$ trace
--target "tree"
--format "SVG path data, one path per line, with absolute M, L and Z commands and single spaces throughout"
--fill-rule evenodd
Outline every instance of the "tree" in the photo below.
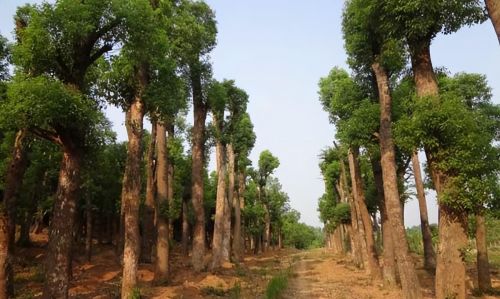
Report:
M 259 166 L 258 174 L 259 198 L 263 204 L 265 209 L 265 228 L 263 238 L 263 251 L 267 251 L 270 244 L 271 232 L 271 222 L 269 204 L 270 204 L 265 191 L 265 187 L 267 183 L 267 180 L 274 170 L 279 167 L 280 163 L 278 158 L 272 155 L 272 153 L 268 150 L 263 150 L 259 156 L 258 166 Z
M 112 1 L 88 1 L 84 3 L 76 3 L 72 1 L 60 1 L 55 4 L 43 4 L 39 6 L 28 6 L 20 8 L 15 21 L 20 24 L 16 31 L 18 41 L 14 47 L 14 60 L 17 74 L 9 88 L 9 99 L 1 109 L 9 111 L 10 118 L 15 117 L 12 123 L 18 128 L 27 128 L 34 134 L 60 145 L 63 155 L 59 179 L 59 185 L 54 206 L 54 216 L 51 225 L 49 247 L 46 263 L 46 280 L 44 296 L 66 298 L 68 289 L 68 277 L 71 261 L 71 235 L 79 182 L 81 165 L 86 147 L 92 143 L 91 138 L 93 130 L 101 117 L 96 101 L 88 97 L 87 88 L 92 79 L 87 75 L 89 70 L 100 57 L 111 49 L 115 39 L 114 33 L 120 24 L 120 18 L 116 13 L 117 4 Z
M 383 13 L 384 25 L 389 33 L 399 39 L 404 40 L 408 44 L 417 96 L 424 102 L 428 102 L 432 97 L 435 104 L 439 105 L 439 90 L 432 64 L 430 53 L 430 45 L 433 38 L 440 32 L 447 34 L 457 31 L 460 27 L 484 21 L 485 17 L 483 7 L 475 0 L 468 0 L 453 2 L 440 0 L 430 1 L 421 1 L 409 4 L 408 2 L 399 0 L 390 0 L 383 3 Z M 458 298 L 465 298 L 466 294 L 465 275 L 465 267 L 460 252 L 467 242 L 465 231 L 467 217 L 464 210 L 456 209 L 447 204 L 443 200 L 447 191 L 449 182 L 453 181 L 453 173 L 446 173 L 439 169 L 438 165 L 442 163 L 443 148 L 439 146 L 432 147 L 428 144 L 424 147 L 426 154 L 431 176 L 438 195 L 440 213 L 439 228 L 440 241 L 437 259 L 436 278 L 436 294 L 438 299 L 454 296 Z M 415 18 L 416 14 L 424 17 Z M 392 22 L 395 18 L 399 22 Z M 456 275 L 449 275 L 450 271 Z
M 247 167 L 250 166 L 251 162 L 248 157 L 255 143 L 256 136 L 253 130 L 253 125 L 249 115 L 245 112 L 240 115 L 233 124 L 231 139 L 231 143 L 233 146 L 235 163 L 234 168 L 237 173 L 237 177 L 235 185 L 236 193 L 234 196 L 234 220 L 233 245 L 233 254 L 236 261 L 240 261 L 242 259 L 244 250 L 244 239 L 242 227 L 243 223 L 242 211 L 245 205 L 245 201 L 244 196 L 247 183 Z
M 357 241 L 355 245 L 363 257 L 362 261 L 366 262 L 369 273 L 375 277 L 380 277 L 380 270 L 377 259 L 372 224 L 366 205 L 358 158 L 360 146 L 369 144 L 378 128 L 378 105 L 372 102 L 366 88 L 348 75 L 346 71 L 335 67 L 330 72 L 328 76 L 320 79 L 319 88 L 320 100 L 325 111 L 329 112 L 330 120 L 336 125 L 337 131 L 336 137 L 348 148 L 348 158 L 351 177 L 351 208 L 353 212 L 352 219 Z
M 356 69 L 371 69 L 375 77 L 380 105 L 380 121 L 379 136 L 381 163 L 385 201 L 387 216 L 392 227 L 396 258 L 400 272 L 401 282 L 405 298 L 421 298 L 420 284 L 414 266 L 409 253 L 404 225 L 402 218 L 403 213 L 401 209 L 397 173 L 395 148 L 392 133 L 392 98 L 389 90 L 390 74 L 401 68 L 404 63 L 402 49 L 397 40 L 392 39 L 384 33 L 383 24 L 379 18 L 381 9 L 376 2 L 362 0 L 358 1 L 354 0 L 349 3 L 344 13 L 343 24 L 344 37 L 351 65 Z M 364 9 L 368 6 L 372 9 Z
M 203 177 L 205 139 L 205 123 L 208 110 L 208 104 L 204 92 L 204 86 L 211 77 L 210 65 L 207 60 L 207 56 L 215 46 L 217 30 L 214 18 L 214 13 L 206 3 L 197 1 L 185 0 L 179 2 L 172 11 L 172 16 L 176 25 L 172 33 L 172 40 L 174 55 L 178 58 L 190 85 L 193 104 L 193 110 L 194 122 L 192 132 L 192 202 L 196 219 L 193 232 L 193 244 L 192 265 L 196 271 L 201 271 L 205 266 L 203 261 L 205 253 L 205 215 L 203 207 L 203 187 L 204 183 Z

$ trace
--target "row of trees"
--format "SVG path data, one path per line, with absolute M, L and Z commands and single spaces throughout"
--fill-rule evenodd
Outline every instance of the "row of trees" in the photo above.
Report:
M 121 296 L 129 299 L 136 291 L 138 262 L 154 263 L 156 284 L 169 280 L 171 241 L 180 241 L 186 256 L 191 246 L 191 263 L 195 271 L 219 269 L 225 262 L 241 260 L 245 249 L 261 252 L 285 243 L 299 247 L 308 247 L 318 234 L 298 223 L 298 213 L 290 209 L 288 197 L 273 174 L 280 161 L 268 151 L 261 152 L 257 169 L 253 169 L 248 157 L 256 141 L 252 123 L 247 111 L 248 95 L 231 80 L 218 81 L 212 78 L 209 54 L 216 44 L 217 29 L 214 12 L 202 1 L 95 0 L 83 1 L 61 0 L 53 4 L 27 5 L 19 7 L 15 16 L 15 41 L 9 44 L 5 38 L 0 38 L 0 134 L 2 162 L 2 205 L 0 211 L 0 299 L 13 296 L 13 259 L 15 255 L 16 225 L 21 226 L 17 245 L 30 244 L 30 230 L 40 231 L 46 225 L 50 225 L 45 266 L 44 298 L 67 298 L 73 260 L 79 255 L 77 243 L 85 244 L 84 256 L 90 261 L 94 242 L 114 244 L 118 259 L 123 265 Z M 119 144 L 102 109 L 109 104 L 116 105 L 124 110 L 128 141 Z M 206 168 L 211 145 L 215 145 L 216 171 L 209 176 Z M 194 118 L 192 127 L 185 125 L 185 117 L 191 100 Z M 297 226 L 309 236 L 304 241 L 297 237 Z M 144 117 L 152 123 L 151 133 L 144 129 Z M 205 264 L 207 248 L 211 248 L 211 263 Z M 187 140 L 191 148 L 184 149 Z M 286 233 L 296 233 L 288 239 Z
M 476 235 L 479 289 L 486 290 L 491 287 L 484 230 L 484 213 L 488 208 L 498 207 L 499 147 L 495 146 L 500 130 L 500 107 L 491 102 L 491 91 L 483 75 L 462 73 L 451 76 L 446 71 L 433 69 L 429 45 L 438 33 L 452 34 L 463 26 L 481 22 L 486 19 L 485 10 L 478 1 L 435 1 L 413 2 L 401 1 L 349 0 L 345 5 L 342 25 L 349 66 L 352 70 L 352 75 L 340 68 L 334 68 L 327 77 L 320 79 L 320 100 L 337 129 L 337 139 L 340 144 L 324 151 L 320 167 L 325 178 L 326 192 L 320 200 L 320 214 L 331 234 L 330 239 L 337 251 L 345 251 L 345 237 L 348 241 L 355 263 L 366 268 L 375 280 L 382 278 L 389 284 L 394 284 L 398 275 L 405 298 L 423 298 L 414 263 L 409 253 L 403 218 L 404 202 L 408 196 L 409 175 L 413 176 L 420 209 L 421 225 L 424 247 L 424 264 L 429 271 L 435 272 L 436 298 L 466 298 L 466 275 L 463 255 L 468 245 L 467 222 L 470 217 L 476 217 Z M 436 191 L 439 205 L 439 241 L 437 250 L 433 249 L 419 158 L 420 151 L 425 153 L 430 186 Z M 381 260 L 377 252 L 374 230 L 378 230 L 376 215 L 380 213 L 383 251 Z

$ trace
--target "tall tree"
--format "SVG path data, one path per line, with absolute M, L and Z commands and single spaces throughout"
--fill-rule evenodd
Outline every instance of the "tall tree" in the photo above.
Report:
M 197 271 L 204 270 L 205 242 L 205 214 L 203 204 L 204 179 L 203 178 L 205 142 L 205 123 L 208 110 L 208 103 L 203 91 L 205 85 L 211 77 L 210 65 L 208 61 L 208 55 L 215 46 L 217 30 L 213 11 L 206 3 L 199 1 L 184 0 L 179 2 L 172 12 L 176 25 L 172 33 L 174 50 L 180 61 L 190 85 L 193 104 L 193 114 L 194 120 L 192 132 L 192 189 L 191 194 L 195 217 L 193 237 L 192 266 Z
M 2 107 L 15 115 L 14 123 L 20 128 L 28 128 L 32 133 L 60 145 L 63 152 L 59 180 L 59 185 L 54 204 L 54 210 L 49 239 L 44 296 L 51 297 L 68 298 L 68 272 L 70 274 L 72 230 L 76 208 L 77 193 L 79 186 L 80 170 L 86 146 L 92 143 L 90 139 L 93 130 L 101 117 L 96 101 L 86 96 L 92 78 L 87 76 L 88 71 L 101 56 L 112 49 L 116 33 L 121 21 L 116 12 L 117 4 L 112 1 L 89 1 L 78 3 L 71 1 L 58 1 L 57 3 L 23 7 L 18 10 L 16 22 L 24 23 L 16 32 L 18 41 L 14 48 L 14 59 L 17 75 L 10 89 L 10 99 L 5 105 L 15 105 L 15 108 Z M 30 115 L 30 117 L 19 117 L 23 115 Z
M 383 17 L 388 31 L 397 38 L 404 39 L 408 45 L 411 58 L 411 62 L 417 95 L 422 103 L 433 101 L 435 105 L 440 105 L 439 90 L 431 59 L 430 46 L 432 39 L 439 33 L 453 33 L 463 26 L 484 21 L 485 17 L 483 6 L 476 0 L 467 0 L 456 2 L 438 0 L 414 3 L 410 5 L 407 1 L 391 0 L 383 3 L 384 7 Z M 450 185 L 454 178 L 454 174 L 441 168 L 444 156 L 442 155 L 444 148 L 440 145 L 435 146 L 423 143 L 433 183 L 438 195 L 439 209 L 439 231 L 440 241 L 437 259 L 436 276 L 436 294 L 438 299 L 454 296 L 458 298 L 465 298 L 466 294 L 465 273 L 465 266 L 461 254 L 461 248 L 466 246 L 467 240 L 465 228 L 467 219 L 465 210 L 453 208 L 453 201 L 446 200 Z M 415 13 L 424 16 L 416 18 Z M 397 18 L 398 22 L 389 21 Z M 452 272 L 456 275 L 448 275 Z
M 264 223 L 265 221 L 265 226 L 263 238 L 263 251 L 267 251 L 269 247 L 270 243 L 271 235 L 271 226 L 270 203 L 265 191 L 265 187 L 268 179 L 271 174 L 279 167 L 280 163 L 278 158 L 272 155 L 272 153 L 268 150 L 263 150 L 259 156 L 258 166 L 259 166 L 258 172 L 259 200 L 263 203 L 265 214 Z
M 242 227 L 243 223 L 242 210 L 244 207 L 244 197 L 247 178 L 246 169 L 251 163 L 248 157 L 255 143 L 256 136 L 253 130 L 253 126 L 250 117 L 247 113 L 243 113 L 233 125 L 233 131 L 231 135 L 231 143 L 233 146 L 235 157 L 235 172 L 237 173 L 237 177 L 235 189 L 237 190 L 234 200 L 234 220 L 233 245 L 233 254 L 236 261 L 240 261 L 243 257 L 244 249 L 244 239 Z
M 379 136 L 381 163 L 386 210 L 388 219 L 393 231 L 393 242 L 400 275 L 404 298 L 422 298 L 420 286 L 413 262 L 409 253 L 405 229 L 402 217 L 403 213 L 401 208 L 397 172 L 395 147 L 392 135 L 392 99 L 390 91 L 390 74 L 401 68 L 404 63 L 402 49 L 397 40 L 392 39 L 384 33 L 383 24 L 380 18 L 382 10 L 376 1 L 364 0 L 353 0 L 348 3 L 344 12 L 343 21 L 344 38 L 346 42 L 346 47 L 352 67 L 359 72 L 365 72 L 370 69 L 373 73 L 377 84 L 377 89 L 380 106 L 380 121 Z

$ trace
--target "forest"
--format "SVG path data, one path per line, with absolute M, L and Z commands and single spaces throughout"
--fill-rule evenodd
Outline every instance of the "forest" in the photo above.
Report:
M 211 54 L 217 44 L 218 26 L 214 9 L 202 0 L 60 0 L 19 6 L 11 20 L 15 25 L 12 41 L 0 34 L 0 298 L 350 298 L 461 299 L 500 295 L 500 105 L 495 103 L 492 87 L 484 74 L 451 71 L 433 66 L 430 47 L 437 34 L 451 35 L 463 27 L 492 22 L 491 39 L 500 38 L 500 3 L 496 0 L 425 0 L 345 0 L 341 26 L 348 68 L 336 67 L 318 81 L 318 100 L 336 132 L 318 158 L 325 192 L 317 201 L 322 229 L 303 223 L 279 177 L 280 158 L 269 150 L 261 150 L 255 162 L 250 159 L 257 137 L 248 107 L 252 97 L 232 79 L 215 79 Z M 105 110 L 112 105 L 122 110 L 127 140 L 119 141 Z M 412 196 L 417 198 L 421 225 L 406 229 L 404 216 L 405 204 Z M 427 206 L 429 191 L 435 191 L 439 212 L 438 224 L 430 224 Z

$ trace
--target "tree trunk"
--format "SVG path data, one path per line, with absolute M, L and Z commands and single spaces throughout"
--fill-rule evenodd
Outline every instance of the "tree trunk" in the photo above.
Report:
M 19 190 L 22 184 L 22 180 L 28 164 L 27 157 L 23 144 L 26 134 L 26 130 L 19 130 L 16 135 L 12 156 L 9 166 L 6 172 L 5 187 L 3 197 L 3 201 L 0 206 L 0 299 L 6 299 L 14 296 L 14 286 L 13 282 L 14 276 L 12 265 L 13 252 L 14 248 L 13 240 L 15 236 L 15 216 L 13 212 Z
M 435 158 L 439 153 L 430 151 L 426 149 L 427 160 L 434 185 L 438 196 L 439 210 L 439 241 L 436 265 L 436 293 L 437 299 L 443 299 L 455 296 L 456 299 L 462 299 L 466 297 L 466 277 L 464 260 L 463 259 L 463 251 L 467 244 L 466 226 L 467 222 L 466 212 L 452 209 L 440 201 L 448 179 L 447 175 L 438 171 L 435 165 L 439 162 Z M 430 53 L 430 42 L 426 41 L 423 42 L 410 44 L 410 51 L 417 96 L 421 97 L 432 96 L 437 97 L 439 93 L 438 87 L 432 64 Z
M 497 0 L 485 0 L 487 11 L 496 33 L 498 40 L 500 44 L 500 2 Z
M 244 247 L 242 235 L 242 228 L 241 205 L 241 201 L 243 198 L 245 180 L 245 176 L 243 171 L 239 171 L 238 175 L 237 186 L 238 189 L 234 199 L 234 221 L 233 244 L 232 246 L 234 259 L 238 262 L 242 260 Z
M 269 249 L 271 238 L 271 221 L 269 204 L 265 202 L 264 207 L 265 215 L 264 213 L 265 228 L 263 236 L 263 244 L 262 248 L 263 252 L 267 252 Z
M 489 266 L 488 252 L 486 238 L 486 233 L 485 218 L 482 210 L 476 214 L 476 237 L 477 259 L 478 283 L 478 289 L 484 292 L 490 290 L 492 287 Z
M 223 259 L 226 263 L 230 261 L 231 251 L 231 230 L 232 208 L 235 204 L 235 157 L 234 150 L 232 144 L 228 144 L 226 147 L 227 153 L 227 174 L 228 178 L 227 193 L 227 201 L 225 206 L 224 221 L 224 227 L 223 250 Z
M 151 139 L 147 150 L 146 173 L 147 176 L 146 181 L 146 197 L 144 205 L 142 221 L 143 225 L 142 245 L 141 254 L 141 260 L 146 263 L 151 263 L 153 259 L 154 250 L 156 238 L 156 231 L 155 218 L 156 204 L 155 200 L 156 194 L 156 166 L 155 159 L 156 137 L 156 122 L 153 118 L 152 122 Z
M 69 140 L 65 140 L 63 144 L 63 156 L 60 168 L 58 187 L 55 198 L 52 218 L 50 226 L 49 241 L 47 249 L 46 264 L 46 276 L 43 294 L 42 298 L 68 298 L 69 278 L 71 271 L 71 254 L 76 208 L 80 179 L 80 174 L 82 159 L 82 154 L 79 149 Z
M 188 256 L 189 250 L 189 231 L 188 210 L 188 203 L 186 199 L 183 199 L 182 206 L 182 237 L 181 241 L 182 245 L 182 252 L 184 256 Z
M 204 184 L 203 180 L 204 162 L 205 125 L 207 112 L 207 108 L 203 100 L 200 74 L 192 76 L 193 108 L 194 121 L 192 133 L 192 202 L 195 216 L 195 220 L 193 232 L 193 236 L 192 263 L 194 270 L 198 272 L 204 269 L 205 243 L 205 215 L 203 202 L 204 198 Z
M 383 262 L 382 273 L 384 281 L 389 285 L 396 285 L 397 281 L 397 274 L 393 238 L 393 231 L 388 218 L 385 200 L 383 178 L 380 157 L 371 159 L 372 169 L 377 192 L 378 202 L 380 211 L 382 230 L 383 254 Z
M 85 209 L 85 213 L 86 219 L 85 217 L 86 225 L 85 223 L 86 228 L 85 243 L 85 255 L 88 263 L 89 262 L 91 261 L 92 251 L 92 230 L 93 232 L 92 224 L 93 220 L 92 213 L 92 205 L 90 196 L 87 196 L 86 199 L 85 205 L 86 205 Z
M 393 241 L 402 287 L 404 298 L 411 299 L 422 298 L 418 277 L 412 260 L 409 251 L 404 225 L 401 218 L 402 213 L 397 179 L 395 155 L 395 150 L 392 135 L 391 110 L 392 100 L 389 91 L 389 83 L 387 73 L 382 66 L 375 62 L 372 67 L 376 77 L 379 95 L 380 107 L 380 135 L 379 139 L 380 143 L 381 160 L 384 188 L 385 201 L 388 218 L 393 230 Z
M 216 155 L 217 179 L 218 177 L 217 185 L 216 206 L 212 247 L 212 260 L 211 269 L 214 270 L 220 268 L 224 258 L 223 254 L 224 238 L 225 234 L 224 229 L 224 224 L 227 201 L 227 194 L 226 175 L 227 177 L 226 151 L 225 146 L 220 141 L 216 141 Z M 216 121 L 214 115 L 214 123 Z
M 155 275 L 154 279 L 156 283 L 161 283 L 167 281 L 169 277 L 169 211 L 170 213 L 168 197 L 167 151 L 166 142 L 166 128 L 163 122 L 158 122 L 156 132 L 157 171 L 157 178 L 156 182 L 157 192 L 157 208 L 156 227 L 157 225 L 156 244 Z
M 356 207 L 352 194 L 349 189 L 348 184 L 346 169 L 343 161 L 341 161 L 340 170 L 341 168 L 341 189 L 347 200 L 350 206 L 351 221 L 351 225 L 349 225 L 349 233 L 351 244 L 351 249 L 354 262 L 357 267 L 364 268 L 365 258 L 364 259 L 365 254 L 363 252 L 362 239 L 360 235 L 360 231 L 358 228 L 358 224 L 359 224 Z
M 137 271 L 140 245 L 139 222 L 139 209 L 141 186 L 141 158 L 142 156 L 141 143 L 143 127 L 144 105 L 141 97 L 137 95 L 127 111 L 129 118 L 126 124 L 128 139 L 127 160 L 123 179 L 122 196 L 123 228 L 124 233 L 123 237 L 124 241 L 123 258 L 123 270 L 121 292 L 121 298 L 126 299 L 130 298 L 137 284 Z
M 349 166 L 351 174 L 353 195 L 357 210 L 358 210 L 361 218 L 365 234 L 367 251 L 367 269 L 373 279 L 381 279 L 382 277 L 375 246 L 375 243 L 371 218 L 366 205 L 360 168 L 358 159 L 359 149 L 352 146 L 349 152 Z
M 420 214 L 421 224 L 421 229 L 423 238 L 424 254 L 424 267 L 428 270 L 435 271 L 436 263 L 436 255 L 433 247 L 432 240 L 432 236 L 429 224 L 428 217 L 424 186 L 419 161 L 418 154 L 416 151 L 412 153 L 412 164 L 414 175 Z
M 380 150 L 385 200 L 388 218 L 393 230 L 394 248 L 396 255 L 404 298 L 422 298 L 422 294 L 420 289 L 420 285 L 415 267 L 411 258 L 406 237 L 406 232 L 401 218 L 402 212 L 400 202 L 396 169 L 396 157 L 392 135 L 392 119 L 391 112 L 392 100 L 389 91 L 389 79 L 386 72 L 381 65 L 376 62 L 371 66 L 376 76 L 379 95 L 380 107 Z
M 174 139 L 175 128 L 173 122 L 167 122 L 166 125 L 167 134 L 166 149 L 166 157 L 167 179 L 167 195 L 169 207 L 171 211 L 174 207 L 174 166 L 170 151 L 169 150 Z M 168 222 L 169 226 L 169 233 L 170 239 L 173 239 L 174 233 L 173 231 L 174 227 L 173 223 L 175 218 L 170 217 Z

